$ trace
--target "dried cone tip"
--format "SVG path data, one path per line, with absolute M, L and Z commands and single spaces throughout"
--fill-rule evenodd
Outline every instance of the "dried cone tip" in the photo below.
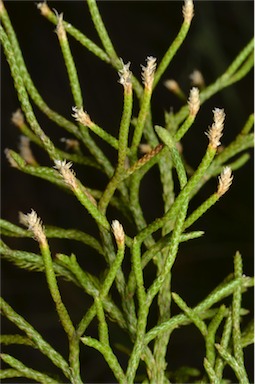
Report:
M 33 232 L 34 237 L 38 242 L 42 244 L 46 244 L 47 242 L 41 220 L 37 215 L 37 214 L 32 208 L 31 212 L 32 213 L 24 214 L 20 212 L 20 222 L 24 225 L 31 231 Z
M 194 5 L 192 0 L 185 0 L 182 11 L 183 13 L 184 20 L 189 23 L 190 23 L 194 15 Z
M 77 184 L 74 171 L 71 169 L 70 169 L 72 166 L 72 162 L 67 162 L 66 160 L 62 161 L 60 160 L 56 160 L 54 161 L 55 165 L 54 168 L 56 168 L 62 176 L 66 184 L 70 186 L 72 189 L 76 189 L 77 188 Z
M 112 230 L 115 238 L 118 245 L 123 245 L 124 243 L 125 236 L 124 232 L 123 227 L 118 220 L 113 220 L 112 223 Z
M 58 15 L 57 16 L 58 22 L 56 28 L 56 32 L 58 36 L 59 39 L 62 40 L 66 40 L 66 34 L 63 23 L 63 13 L 62 13 Z
M 224 127 L 224 123 L 225 117 L 224 109 L 215 108 L 213 111 L 214 117 L 214 122 L 212 126 L 206 134 L 208 137 L 210 141 L 210 145 L 215 149 L 221 144 L 220 139 L 221 138 L 223 133 L 222 132 Z
M 72 107 L 72 109 L 74 112 L 74 114 L 72 114 L 72 117 L 74 117 L 76 121 L 77 121 L 83 125 L 89 127 L 92 123 L 90 117 L 87 112 L 84 111 L 82 107 L 80 108 L 76 107 Z
M 227 166 L 227 167 L 224 168 L 219 177 L 219 181 L 217 193 L 219 197 L 226 193 L 230 187 L 232 183 L 233 177 L 232 173 L 231 168 Z
M 188 98 L 188 103 L 190 115 L 194 116 L 198 113 L 200 106 L 199 89 L 195 87 L 193 87 L 190 91 L 189 100 Z
M 121 59 L 122 63 L 122 68 L 118 73 L 120 77 L 119 81 L 126 89 L 131 90 L 132 86 L 132 84 L 131 80 L 132 74 L 130 70 L 129 69 L 131 63 L 129 62 L 126 64 L 125 65 Z
M 149 56 L 146 61 L 147 61 L 147 66 L 141 66 L 142 68 L 142 79 L 145 87 L 149 89 L 151 89 L 153 84 L 155 71 L 156 69 L 156 58 Z

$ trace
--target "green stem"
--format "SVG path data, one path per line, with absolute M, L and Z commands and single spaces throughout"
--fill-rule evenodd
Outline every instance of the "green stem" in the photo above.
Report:
M 47 241 L 39 243 L 45 267 L 45 272 L 47 281 L 52 298 L 55 303 L 57 312 L 63 328 L 68 336 L 69 342 L 69 359 L 72 376 L 74 380 L 74 384 L 82 384 L 80 376 L 79 353 L 79 340 L 76 334 L 75 329 L 72 322 L 70 318 L 67 310 L 62 300 L 58 286 L 55 274 L 52 260 L 50 252 Z
M 20 376 L 25 377 L 29 379 L 34 380 L 40 383 L 51 384 L 58 384 L 59 382 L 42 373 L 35 370 L 27 367 L 22 362 L 15 358 L 10 355 L 1 353 L 1 357 L 4 362 L 8 364 L 20 373 Z
M 52 260 L 49 248 L 47 242 L 42 242 L 44 243 L 39 243 L 45 267 L 45 272 L 47 281 L 52 298 L 55 303 L 58 314 L 63 327 L 69 338 L 73 337 L 72 336 L 74 331 L 74 327 L 67 311 L 62 301 L 57 282 L 55 274 Z
M 220 344 L 221 345 L 223 349 L 227 350 L 231 335 L 232 327 L 232 313 L 230 312 L 227 317 L 224 326 Z M 219 356 L 216 359 L 214 367 L 215 372 L 218 379 L 218 383 L 217 384 L 221 383 L 223 371 L 225 364 L 224 360 Z
M 240 383 L 245 384 L 249 384 L 249 381 L 246 374 L 243 369 L 239 365 L 235 358 L 219 344 L 215 344 L 215 346 L 218 351 L 220 355 L 223 359 L 233 370 L 236 376 Z
M 36 346 L 34 342 L 32 340 L 25 336 L 22 336 L 18 334 L 16 335 L 11 334 L 9 335 L 0 335 L 0 338 L 1 344 L 8 345 L 16 344 L 21 345 L 25 345 L 30 346 L 35 348 Z
M 241 76 L 234 78 L 235 73 L 243 62 L 248 58 L 251 53 L 253 49 L 254 44 L 254 40 L 253 38 L 241 52 L 240 52 L 232 63 L 222 75 L 212 84 L 206 87 L 200 94 L 200 100 L 201 104 L 207 100 L 213 95 L 233 83 L 241 79 Z M 189 112 L 188 106 L 186 105 L 180 109 L 180 110 L 175 116 L 176 123 L 179 123 L 185 119 Z M 251 60 L 250 60 L 248 65 L 245 66 L 245 71 L 242 72 L 242 77 L 249 72 L 250 68 Z M 231 80 L 233 76 L 234 81 Z
M 54 365 L 61 369 L 65 376 L 69 379 L 70 377 L 70 371 L 67 363 L 61 355 L 51 347 L 31 325 L 21 316 L 15 312 L 9 304 L 7 304 L 1 297 L 0 301 L 1 305 L 1 313 L 5 316 L 21 330 L 26 334 L 29 339 L 36 345 L 38 349 L 52 361 Z
M 156 125 L 155 129 L 158 135 L 161 139 L 168 147 L 170 151 L 173 163 L 174 167 L 175 166 L 180 184 L 181 189 L 183 189 L 187 182 L 187 178 L 186 171 L 185 169 L 179 153 L 176 147 L 176 146 L 175 142 L 170 133 L 166 129 Z
M 0 372 L 0 379 L 6 379 L 10 378 L 12 379 L 16 377 L 22 377 L 22 373 L 19 371 L 15 369 L 9 368 L 11 369 L 1 369 Z
M 249 134 L 250 131 L 254 124 L 254 114 L 251 114 L 247 120 L 241 132 L 242 135 L 245 135 Z
M 128 135 L 132 112 L 133 98 L 132 87 L 129 83 L 127 86 L 124 86 L 124 100 L 123 111 L 120 126 L 119 132 L 118 149 L 118 163 L 114 174 L 112 178 L 108 184 L 99 202 L 98 207 L 100 211 L 104 214 L 111 199 L 115 191 L 122 180 L 123 176 L 125 172 L 125 163 L 128 150 Z
M 209 143 L 206 153 L 196 171 L 188 181 L 184 188 L 181 191 L 175 201 L 171 207 L 162 218 L 157 219 L 140 232 L 137 236 L 138 239 L 142 241 L 148 236 L 159 229 L 166 223 L 174 218 L 185 201 L 190 195 L 192 191 L 203 176 L 210 165 L 216 153 L 216 149 L 211 147 Z
M 124 244 L 120 246 L 119 245 L 117 254 L 113 262 L 110 267 L 103 284 L 102 284 L 99 295 L 100 296 L 100 300 L 104 301 L 104 300 L 107 296 L 110 289 L 113 283 L 117 273 L 120 268 L 122 262 L 124 257 L 124 255 L 125 249 Z M 95 302 L 80 322 L 77 329 L 77 333 L 80 337 L 84 333 L 86 329 L 96 314 L 96 311 Z
M 211 364 L 207 358 L 204 358 L 204 367 L 206 371 L 211 383 L 217 384 L 221 384 L 220 383 L 217 378 L 216 374 Z
M 32 129 L 35 134 L 39 137 L 43 144 L 44 148 L 47 152 L 52 160 L 59 159 L 59 155 L 50 139 L 45 134 L 39 125 L 37 121 L 31 106 L 20 71 L 17 65 L 13 50 L 9 40 L 1 25 L 0 25 L 0 39 L 2 43 L 7 60 L 9 64 L 14 83 L 15 88 L 24 113 L 28 122 Z
M 118 140 L 110 134 L 93 122 L 91 122 L 88 126 L 90 130 L 106 142 L 112 147 L 117 150 L 118 150 L 119 147 Z
M 74 134 L 76 137 L 80 138 L 80 135 L 77 126 L 49 108 L 40 95 L 37 90 L 33 83 L 25 65 L 21 50 L 11 23 L 7 12 L 2 2 L 2 11 L 0 14 L 1 19 L 6 30 L 7 35 L 10 40 L 12 46 L 16 61 L 23 79 L 26 88 L 28 93 L 34 102 L 39 108 L 44 113 L 53 121 L 60 126 L 64 128 L 69 132 Z
M 111 63 L 116 70 L 119 70 L 121 67 L 121 63 L 118 56 L 116 60 L 112 61 L 106 53 L 93 42 L 89 39 L 82 33 L 68 22 L 63 21 L 64 25 L 66 31 L 73 37 L 82 45 L 96 56 L 105 62 Z M 58 19 L 54 12 L 52 12 L 45 2 L 39 7 L 43 16 L 45 17 L 51 22 L 57 26 Z M 143 90 L 141 85 L 137 79 L 132 75 L 132 82 L 136 93 L 139 99 L 141 98 Z
M 127 383 L 125 375 L 117 359 L 112 350 L 108 345 L 104 345 L 100 342 L 97 340 L 90 337 L 85 337 L 81 338 L 81 340 L 84 344 L 93 348 L 99 351 L 104 357 L 104 358 L 108 365 L 111 369 L 118 383 L 122 384 L 126 384 Z
M 172 234 L 170 233 L 169 233 L 163 237 L 156 243 L 152 246 L 143 254 L 142 261 L 142 267 L 144 268 L 155 255 L 159 252 L 163 250 L 164 248 L 169 247 L 170 242 Z M 193 231 L 195 232 L 183 233 L 182 234 L 180 238 L 180 242 L 183 242 L 203 236 L 204 232 L 202 231 Z
M 249 43 L 245 46 L 235 59 L 228 68 L 226 72 L 225 71 L 225 76 L 228 77 L 232 76 L 240 67 L 250 54 L 252 52 L 254 45 L 254 38 L 252 38 Z
M 175 302 L 179 307 L 194 324 L 200 331 L 204 338 L 207 336 L 207 327 L 205 323 L 193 309 L 189 308 L 182 298 L 177 294 L 173 292 L 172 291 L 172 296 Z
M 95 297 L 95 303 L 98 321 L 99 323 L 98 327 L 99 339 L 102 344 L 106 346 L 106 345 L 109 346 L 109 341 L 108 328 L 105 317 L 103 305 L 101 300 L 100 296 L 96 296 L 98 297 Z
M 71 23 L 64 21 L 63 20 L 64 27 L 66 31 L 84 46 L 87 50 L 91 52 L 102 60 L 106 62 L 109 62 L 109 58 L 108 56 L 104 51 L 77 29 L 71 25 Z M 42 15 L 47 18 L 50 22 L 56 25 L 57 25 L 58 21 L 58 18 L 55 13 L 51 11 L 51 10 L 46 3 L 41 3 L 38 7 L 40 10 Z
M 185 219 L 188 205 L 187 199 L 183 204 L 178 214 L 172 234 L 171 239 L 169 246 L 169 253 L 167 256 L 164 267 L 162 272 L 154 281 L 148 290 L 147 297 L 147 301 L 148 305 L 151 305 L 153 299 L 159 291 L 165 279 L 170 272 L 176 258 L 179 246 L 183 223 Z
M 178 50 L 181 46 L 182 45 L 189 30 L 191 22 L 184 19 L 180 30 L 177 36 L 163 57 L 156 71 L 153 86 L 153 88 L 155 88 L 160 79 Z
M 241 333 L 240 325 L 241 317 L 240 315 L 242 298 L 242 287 L 241 283 L 236 289 L 233 294 L 232 309 L 232 327 L 233 346 L 234 356 L 240 368 L 243 372 L 244 380 L 248 380 L 245 370 L 244 363 L 244 358 L 242 346 Z M 236 252 L 234 259 L 234 274 L 236 279 L 241 279 L 242 275 L 243 275 L 242 260 L 240 253 Z
M 98 34 L 107 54 L 112 62 L 117 64 L 118 66 L 120 63 L 120 61 L 115 51 L 104 24 L 97 6 L 97 4 L 95 0 L 87 0 L 87 2 L 93 22 Z
M 101 254 L 103 254 L 102 248 L 99 242 L 92 236 L 88 234 L 78 230 L 74 229 L 64 229 L 56 227 L 49 226 L 45 228 L 45 233 L 47 238 L 56 238 L 74 240 L 84 243 L 86 245 L 88 245 L 96 250 Z M 0 219 L 0 228 L 8 230 L 10 232 L 10 236 L 25 237 L 32 237 L 32 235 L 26 230 L 3 219 Z
M 143 341 L 146 329 L 147 319 L 149 307 L 146 304 L 146 294 L 144 286 L 142 267 L 141 262 L 140 250 L 141 245 L 136 241 L 136 238 L 134 238 L 131 253 L 132 251 L 132 266 L 136 279 L 138 294 L 137 292 L 138 300 L 138 315 L 136 333 L 136 338 L 134 346 L 128 364 L 126 375 L 128 383 L 132 383 L 134 379 L 135 375 L 140 359 L 141 354 L 143 350 Z
M 205 201 L 194 211 L 190 215 L 186 220 L 184 224 L 184 229 L 186 229 L 188 228 L 195 222 L 209 209 L 219 200 L 219 196 L 217 192 L 216 192 L 212 195 Z
M 64 60 L 68 74 L 69 81 L 73 97 L 75 104 L 80 109 L 83 105 L 83 99 L 76 68 L 70 48 L 63 22 L 61 14 L 58 19 L 58 24 L 56 29 L 61 49 Z
M 214 366 L 215 362 L 216 355 L 215 350 L 215 339 L 216 333 L 225 315 L 226 309 L 225 305 L 222 305 L 219 309 L 215 316 L 213 318 L 208 326 L 207 330 L 208 330 L 205 340 L 206 342 L 206 358 L 211 365 Z
M 175 141 L 177 142 L 181 140 L 182 138 L 187 132 L 192 125 L 195 120 L 196 116 L 195 116 L 191 114 L 190 113 L 184 122 L 175 134 L 174 137 Z
M 110 225 L 106 218 L 104 214 L 102 214 L 96 205 L 91 200 L 85 192 L 84 193 L 85 189 L 81 183 L 76 178 L 77 182 L 74 189 L 73 187 L 72 190 L 75 195 L 80 202 L 99 225 L 102 225 L 105 229 L 109 230 L 110 229 Z
M 146 119 L 148 114 L 152 92 L 152 88 L 145 87 L 141 101 L 139 113 L 133 136 L 130 150 L 131 154 L 131 158 L 132 156 L 135 160 L 137 157 L 136 153 L 140 142 L 142 137 L 143 131 L 145 124 Z
M 128 384 L 132 384 L 134 381 L 137 369 L 140 361 L 141 355 L 143 353 L 144 347 L 144 340 L 146 329 L 147 320 L 149 309 L 149 305 L 148 307 L 144 301 L 142 306 L 143 307 L 139 306 L 138 318 L 137 323 L 136 338 L 134 346 L 130 357 L 128 363 L 127 371 L 126 372 L 127 382 Z
M 194 196 L 200 189 L 211 177 L 219 174 L 221 170 L 222 165 L 227 161 L 242 151 L 243 151 L 254 146 L 254 133 L 249 133 L 251 134 L 245 135 L 239 134 L 234 141 L 233 141 L 220 153 L 217 156 L 213 161 L 211 165 L 206 172 L 201 180 L 197 182 L 197 183 L 191 195 Z
M 201 314 L 210 308 L 210 307 L 224 298 L 232 294 L 236 288 L 240 283 L 240 279 L 235 279 L 225 284 L 221 285 L 211 292 L 201 303 L 196 306 L 193 310 Z M 146 345 L 161 333 L 168 330 L 172 330 L 187 322 L 187 315 L 178 315 L 173 317 L 169 320 L 153 328 L 146 334 L 145 339 L 145 343 Z M 254 281 L 250 278 L 242 277 L 242 287 L 252 286 Z
M 98 279 L 81 268 L 76 259 L 75 255 L 72 254 L 71 257 L 61 254 L 57 254 L 57 258 L 60 263 L 65 266 L 73 273 L 80 285 L 87 294 L 93 297 L 97 297 L 100 293 L 101 285 Z M 109 318 L 118 323 L 121 328 L 126 329 L 127 327 L 126 322 L 119 308 L 115 305 L 113 301 L 109 296 L 105 296 L 102 300 L 104 308 L 109 313 Z

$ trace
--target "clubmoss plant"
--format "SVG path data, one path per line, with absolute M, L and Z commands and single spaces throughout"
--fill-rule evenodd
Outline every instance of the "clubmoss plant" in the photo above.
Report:
M 10 165 L 18 170 L 51 183 L 76 198 L 82 207 L 80 220 L 90 221 L 96 225 L 99 236 L 76 229 L 63 228 L 48 226 L 31 206 L 31 212 L 19 213 L 21 227 L 2 218 L 0 222 L 2 234 L 1 247 L 2 257 L 20 268 L 44 273 L 56 313 L 68 344 L 68 354 L 49 344 L 31 324 L 1 298 L 1 313 L 19 329 L 21 333 L 1 335 L 6 351 L 0 355 L 4 363 L 1 372 L 1 380 L 20 377 L 41 383 L 85 383 L 89 360 L 81 356 L 82 350 L 92 348 L 101 354 L 116 382 L 130 384 L 137 382 L 148 383 L 192 382 L 221 384 L 227 382 L 225 367 L 232 371 L 239 383 L 248 384 L 244 348 L 253 342 L 252 326 L 242 327 L 242 319 L 248 312 L 242 305 L 242 296 L 253 284 L 253 279 L 243 274 L 241 254 L 237 251 L 234 256 L 234 271 L 198 304 L 192 306 L 172 289 L 172 275 L 180 244 L 203 236 L 203 231 L 190 229 L 230 188 L 234 178 L 233 174 L 249 160 L 248 149 L 253 146 L 253 114 L 249 118 L 234 140 L 225 147 L 220 146 L 224 130 L 225 110 L 215 106 L 212 112 L 211 127 L 204 129 L 207 139 L 207 146 L 197 168 L 193 169 L 188 165 L 182 152 L 181 140 L 192 127 L 205 101 L 220 91 L 245 77 L 253 65 L 253 41 L 248 43 L 219 78 L 207 86 L 199 70 L 192 73 L 191 78 L 193 85 L 187 98 L 175 80 L 167 80 L 164 85 L 185 104 L 176 112 L 166 112 L 164 126 L 154 125 L 151 103 L 154 90 L 186 38 L 194 15 L 193 0 L 185 0 L 182 10 L 183 22 L 177 35 L 161 59 L 149 55 L 138 79 L 133 75 L 131 62 L 124 63 L 116 51 L 105 27 L 95 0 L 87 0 L 90 14 L 101 43 L 101 48 L 63 18 L 69 15 L 59 14 L 44 2 L 37 5 L 42 15 L 54 25 L 68 75 L 73 102 L 70 106 L 70 119 L 66 119 L 47 105 L 31 79 L 5 6 L 0 1 L 0 37 L 3 51 L 9 66 L 21 108 L 13 114 L 12 120 L 22 134 L 19 153 L 8 148 L 5 153 Z M 70 36 L 116 72 L 123 90 L 123 105 L 117 138 L 91 118 L 83 99 L 81 86 L 69 42 Z M 198 329 L 204 344 L 203 370 L 183 366 L 174 372 L 167 355 L 173 332 L 191 324 Z M 158 168 L 162 187 L 163 213 L 148 224 L 139 193 L 141 183 L 153 166 Z M 74 254 L 52 253 L 50 241 L 54 238 L 78 241 L 87 249 L 92 248 L 105 262 L 105 270 L 95 275 L 88 271 Z M 14 344 L 36 349 L 54 364 L 59 374 L 45 370 L 41 372 L 8 353 L 8 346 Z M 78 286 L 84 294 L 83 315 L 77 324 L 65 302 L 59 282 L 61 278 Z M 45 132 L 37 119 L 35 110 L 40 110 L 50 120 L 69 133 L 69 137 L 61 140 L 66 144 L 66 151 L 59 148 Z M 101 191 L 83 184 L 76 174 L 77 165 L 84 166 L 87 172 L 100 171 L 107 181 Z M 219 179 L 216 191 L 196 207 L 191 209 L 191 202 L 206 182 L 215 177 Z M 31 238 L 39 244 L 37 253 L 12 248 L 11 238 Z M 41 164 L 29 143 L 44 149 L 49 159 L 49 166 Z M 113 343 L 112 332 L 113 322 L 126 336 L 127 343 Z M 105 142 L 116 154 L 115 162 L 107 156 L 96 140 L 95 135 Z M 91 333 L 91 324 L 96 324 L 97 334 Z M 117 216 L 111 221 L 109 212 L 113 212 Z

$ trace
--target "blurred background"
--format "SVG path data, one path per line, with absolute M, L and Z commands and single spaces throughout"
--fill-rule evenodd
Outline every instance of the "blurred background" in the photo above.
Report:
M 191 229 L 205 231 L 203 238 L 182 244 L 173 271 L 172 288 L 192 307 L 200 301 L 233 270 L 233 257 L 236 250 L 240 251 L 243 257 L 245 275 L 253 275 L 253 159 L 241 169 L 235 172 L 233 185 L 228 193 L 203 217 Z M 232 61 L 253 36 L 254 10 L 253 1 L 196 1 L 195 6 L 195 15 L 187 38 L 158 85 L 152 99 L 153 124 L 164 125 L 164 111 L 178 111 L 183 104 L 163 86 L 163 81 L 170 78 L 177 80 L 188 97 L 191 85 L 189 76 L 195 68 L 202 72 L 207 86 L 224 72 Z M 80 229 L 96 235 L 96 227 L 92 220 L 73 197 L 44 181 L 22 173 L 10 167 L 3 152 L 6 147 L 17 150 L 19 143 L 19 132 L 11 122 L 11 115 L 19 106 L 7 63 L 3 53 L 1 57 L 2 87 L 2 218 L 18 224 L 18 211 L 29 212 L 33 207 L 45 224 Z M 160 61 L 169 45 L 175 38 L 182 22 L 181 1 L 99 1 L 98 6 L 118 55 L 126 62 L 131 61 L 131 70 L 138 78 L 147 56 L 153 55 Z M 41 16 L 34 3 L 30 1 L 9 1 L 5 4 L 20 43 L 26 64 L 36 87 L 49 106 L 71 120 L 73 101 L 64 64 L 53 25 Z M 20 270 L 2 260 L 2 293 L 6 301 L 38 330 L 60 352 L 67 355 L 66 337 L 60 327 L 46 284 L 44 274 Z M 84 108 L 95 122 L 113 135 L 117 136 L 122 110 L 122 89 L 115 71 L 95 57 L 70 37 L 69 41 L 76 64 L 84 97 Z M 182 142 L 186 159 L 192 167 L 197 167 L 206 149 L 207 139 L 204 133 L 212 122 L 214 107 L 224 108 L 227 116 L 222 144 L 226 146 L 236 137 L 253 111 L 253 75 L 252 70 L 244 79 L 214 96 L 203 105 L 193 126 Z M 174 333 L 169 344 L 168 369 L 174 370 L 185 364 L 203 370 L 202 363 L 205 348 L 202 338 L 194 327 L 185 327 Z M 48 1 L 49 6 L 64 14 L 64 18 L 87 35 L 92 40 L 100 46 L 100 42 L 89 16 L 88 8 L 85 1 Z M 99 277 L 106 266 L 102 258 L 90 249 L 68 241 L 50 240 L 53 257 L 56 253 L 75 254 L 80 264 Z M 161 191 L 157 169 L 152 169 L 141 185 L 140 196 L 148 223 L 162 214 Z M 82 358 L 86 363 L 82 370 L 86 382 L 114 382 L 100 354 L 88 348 L 82 348 Z M 61 293 L 74 322 L 77 323 L 92 300 L 77 288 L 60 280 Z M 26 356 L 22 346 L 13 350 L 12 346 L 5 349 L 32 367 L 51 372 L 55 369 L 40 353 L 27 348 Z M 57 146 L 64 149 L 61 138 L 71 136 L 51 122 L 34 105 L 34 111 L 42 128 L 52 139 Z M 88 186 L 97 189 L 104 188 L 107 181 L 103 175 L 89 168 L 75 166 L 76 175 Z M 4 239 L 11 248 L 39 252 L 34 240 Z M 205 186 L 191 204 L 191 211 L 213 193 L 217 184 L 216 178 Z M 112 324 L 112 342 L 131 346 L 128 337 Z M 244 318 L 243 326 L 252 318 L 253 298 L 251 292 L 243 296 L 243 306 L 252 312 Z M 247 369 L 253 382 L 253 348 L 248 346 L 245 350 Z M 32 145 L 36 158 L 43 165 L 52 166 L 46 155 Z M 98 144 L 111 159 L 112 163 L 116 163 L 116 154 L 93 135 Z M 2 333 L 18 333 L 17 329 L 8 321 L 2 319 Z M 122 219 L 114 210 L 109 210 L 108 217 Z M 97 337 L 95 322 L 89 329 L 91 335 Z M 135 232 L 127 222 L 124 229 L 131 235 Z M 125 365 L 126 355 L 119 353 L 120 360 Z M 235 377 L 227 370 L 227 376 L 234 381 Z M 24 379 L 16 379 L 17 383 L 29 382 Z M 137 102 L 133 111 L 137 112 Z

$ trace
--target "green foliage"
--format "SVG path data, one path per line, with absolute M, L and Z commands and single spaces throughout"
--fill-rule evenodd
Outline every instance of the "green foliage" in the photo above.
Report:
M 244 151 L 253 146 L 253 136 L 250 132 L 254 119 L 252 114 L 235 139 L 225 148 L 218 150 L 223 131 L 225 114 L 221 109 L 213 109 L 214 119 L 207 134 L 209 141 L 206 151 L 196 170 L 191 169 L 182 156 L 180 141 L 194 123 L 200 107 L 211 96 L 243 78 L 253 66 L 253 42 L 249 42 L 223 74 L 213 83 L 199 91 L 194 87 L 187 102 L 178 112 L 165 113 L 165 127 L 153 126 L 151 104 L 152 93 L 187 36 L 193 15 L 193 2 L 186 0 L 183 9 L 184 20 L 177 36 L 157 66 L 155 58 L 148 57 L 146 66 L 142 68 L 142 83 L 134 77 L 129 68 L 131 63 L 124 64 L 117 54 L 104 25 L 95 0 L 87 1 L 92 20 L 102 44 L 102 49 L 45 4 L 39 4 L 42 15 L 55 25 L 75 105 L 75 122 L 69 121 L 47 105 L 34 85 L 26 67 L 17 39 L 6 10 L 1 1 L 0 8 L 1 21 L 0 38 L 22 110 L 12 120 L 32 143 L 44 149 L 52 163 L 52 167 L 40 165 L 35 159 L 27 141 L 23 142 L 20 153 L 7 149 L 6 155 L 11 165 L 24 173 L 46 180 L 76 197 L 82 206 L 81 216 L 93 221 L 98 229 L 98 238 L 78 230 L 44 226 L 35 212 L 20 215 L 20 220 L 27 230 L 2 219 L 0 223 L 3 237 L 1 244 L 1 256 L 20 268 L 44 273 L 62 328 L 66 333 L 70 355 L 63 357 L 27 321 L 2 299 L 1 304 L 2 314 L 21 330 L 22 334 L 2 335 L 3 345 L 19 344 L 40 350 L 59 370 L 59 377 L 32 369 L 7 353 L 0 355 L 8 368 L 1 369 L 1 379 L 23 377 L 42 383 L 68 382 L 75 384 L 86 382 L 86 377 L 81 377 L 80 364 L 86 367 L 86 361 L 80 361 L 80 349 L 90 347 L 100 352 L 118 383 L 131 383 L 199 382 L 222 383 L 227 381 L 224 377 L 224 367 L 230 367 L 240 383 L 248 383 L 243 349 L 253 341 L 253 327 L 249 324 L 245 330 L 241 326 L 242 317 L 248 313 L 242 306 L 242 294 L 253 285 L 253 278 L 243 275 L 241 254 L 237 251 L 234 257 L 234 272 L 197 305 L 191 308 L 171 287 L 172 269 L 178 254 L 180 244 L 202 236 L 204 232 L 186 230 L 213 206 L 230 187 L 232 180 L 231 169 L 236 170 L 247 162 L 250 155 Z M 119 72 L 120 82 L 123 87 L 123 107 L 118 137 L 114 137 L 90 119 L 84 110 L 80 83 L 68 39 L 70 35 L 100 60 Z M 192 324 L 198 329 L 205 344 L 204 373 L 187 365 L 173 371 L 167 365 L 167 350 L 173 331 Z M 103 274 L 95 276 L 82 268 L 74 255 L 59 254 L 53 259 L 48 241 L 52 238 L 74 240 L 91 248 L 105 260 L 107 267 Z M 164 213 L 147 225 L 139 196 L 141 182 L 153 166 L 157 166 L 160 174 Z M 58 281 L 60 277 L 74 284 L 91 297 L 93 304 L 85 312 L 78 325 L 74 324 L 71 314 L 63 302 Z M 34 113 L 31 101 L 51 120 L 72 135 L 74 152 L 61 151 L 41 128 Z M 72 163 L 101 171 L 109 179 L 103 190 L 94 190 L 82 184 L 72 169 Z M 187 212 L 192 199 L 207 181 L 220 174 L 218 190 L 202 203 L 188 216 Z M 118 348 L 127 354 L 126 364 L 120 363 L 116 346 L 112 344 L 110 322 L 114 322 L 129 336 L 130 346 L 119 344 Z M 7 238 L 28 238 L 35 238 L 39 245 L 38 254 L 10 248 Z M 135 235 L 125 234 L 125 227 L 116 220 L 110 223 L 108 216 L 108 205 L 114 206 L 135 230 Z M 91 135 L 90 130 L 116 151 L 117 165 L 113 165 Z M 158 321 L 152 326 L 148 319 L 156 298 L 158 308 Z M 155 273 L 152 281 L 146 281 L 146 267 L 153 264 Z M 89 326 L 93 321 L 98 327 L 98 338 L 90 336 Z M 180 314 L 171 315 L 172 300 L 178 306 Z M 136 117 L 133 111 L 135 97 L 140 107 Z M 146 138 L 147 147 L 143 157 L 138 154 L 145 149 L 140 142 Z M 130 271 L 123 267 L 123 261 L 131 259 Z M 89 156 L 83 154 L 83 145 L 90 152 Z M 153 236 L 161 229 L 161 238 Z

